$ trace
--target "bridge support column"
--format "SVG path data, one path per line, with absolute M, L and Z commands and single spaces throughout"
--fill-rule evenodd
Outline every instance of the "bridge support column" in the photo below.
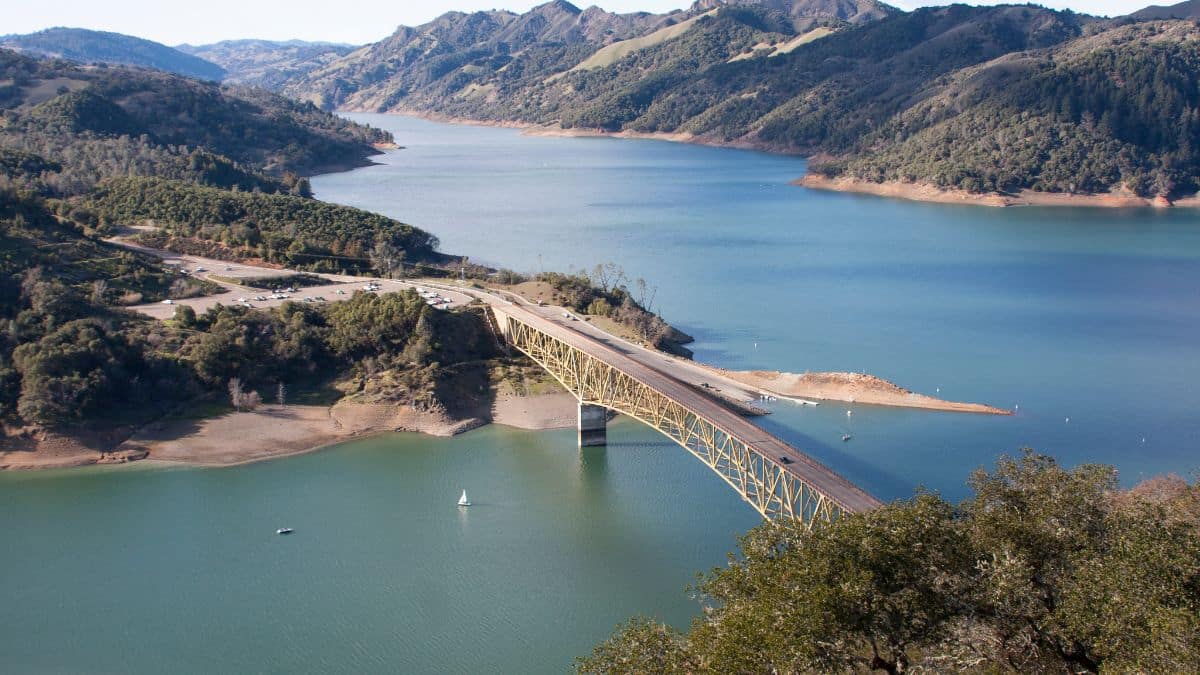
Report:
M 580 403 L 578 410 L 578 447 L 606 446 L 606 435 L 607 409 L 602 406 Z

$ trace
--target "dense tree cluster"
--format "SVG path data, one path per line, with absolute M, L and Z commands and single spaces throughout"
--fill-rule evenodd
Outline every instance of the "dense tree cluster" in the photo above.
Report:
M 31 270 L 40 270 L 39 275 L 71 289 L 73 293 L 92 298 L 101 304 L 126 304 L 220 292 L 219 286 L 197 279 L 182 278 L 173 271 L 164 269 L 155 259 L 83 235 L 75 223 L 97 222 L 96 216 L 85 208 L 63 202 L 54 202 L 53 209 L 37 197 L 0 189 L 0 317 L 11 319 L 21 285 Z
M 628 280 L 622 270 L 613 263 L 599 264 L 588 274 L 567 274 L 552 272 L 539 274 L 536 279 L 551 285 L 564 305 L 584 314 L 605 316 L 631 328 L 654 348 L 691 358 L 691 352 L 684 345 L 693 341 L 692 337 L 675 328 L 644 306 L 651 304 L 654 292 L 641 278 L 633 282 L 635 289 L 631 291 Z
M 437 238 L 422 230 L 377 214 L 317 200 L 278 194 L 235 192 L 201 186 L 186 182 L 151 178 L 125 178 L 106 181 L 94 191 L 87 204 L 107 221 L 125 223 L 152 221 L 168 234 L 214 242 L 233 249 L 240 249 L 264 260 L 316 271 L 354 270 L 365 271 L 371 269 L 370 251 L 381 241 L 403 252 L 407 260 L 420 261 L 436 258 Z
M 271 311 L 219 306 L 199 316 L 187 306 L 179 306 L 174 321 L 167 325 L 101 308 L 56 282 L 39 280 L 26 282 L 19 299 L 20 313 L 10 321 L 0 346 L 0 418 L 53 426 L 92 420 L 150 419 L 175 405 L 206 394 L 219 397 L 234 377 L 250 390 L 275 391 L 279 382 L 314 383 L 344 379 L 344 394 L 365 391 L 400 402 L 434 402 L 439 382 L 453 366 L 495 356 L 495 346 L 479 312 L 437 312 L 413 291 L 380 295 L 359 292 L 345 302 L 316 306 L 291 302 Z M 386 392 L 378 384 L 387 381 Z
M 317 306 L 292 302 L 269 312 L 222 306 L 198 316 L 187 306 L 179 306 L 175 321 L 165 325 L 119 309 L 119 305 L 217 291 L 213 285 L 166 270 L 153 259 L 97 240 L 60 221 L 39 196 L 0 191 L 0 420 L 58 426 L 99 419 L 136 421 L 148 419 L 196 396 L 221 394 L 230 378 L 271 393 L 278 382 L 317 382 L 350 377 L 349 392 L 371 389 L 372 395 L 431 404 L 450 367 L 495 356 L 495 342 L 479 313 L 435 311 L 415 292 L 379 295 L 360 292 L 343 302 Z M 94 217 L 65 202 L 56 202 L 67 222 Z M 277 196 L 303 204 L 322 204 L 309 199 Z
M 994 472 L 978 471 L 970 481 L 975 495 L 956 506 L 927 493 L 809 530 L 797 523 L 768 523 L 750 532 L 728 566 L 711 571 L 698 585 L 709 606 L 686 634 L 641 618 L 630 622 L 578 664 L 583 673 L 861 672 L 1188 672 L 1200 657 L 1200 488 L 1178 479 L 1157 479 L 1128 492 L 1118 491 L 1113 468 L 1090 464 L 1068 471 L 1047 457 L 1027 452 L 1020 459 L 1003 459 Z
M 1010 192 L 1024 188 L 1056 192 L 1102 192 L 1123 186 L 1142 196 L 1190 194 L 1200 189 L 1197 148 L 1200 142 L 1200 54 L 1192 45 L 1200 33 L 1192 23 L 1138 23 L 1091 38 L 1073 49 L 1009 59 L 951 79 L 942 86 L 957 96 L 952 107 L 944 94 L 894 119 L 871 138 L 892 141 L 843 161 L 814 167 L 830 175 L 845 174 L 869 180 L 917 181 L 975 192 Z

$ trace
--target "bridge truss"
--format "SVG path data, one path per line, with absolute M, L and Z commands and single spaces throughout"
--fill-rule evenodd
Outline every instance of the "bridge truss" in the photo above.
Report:
M 738 437 L 657 390 L 609 364 L 511 316 L 496 317 L 507 322 L 505 333 L 514 347 L 531 358 L 554 377 L 583 404 L 602 406 L 637 419 L 660 432 L 684 448 L 718 475 L 764 517 L 797 519 L 811 526 L 815 522 L 834 520 L 847 511 L 785 466 L 767 457 L 746 440 Z

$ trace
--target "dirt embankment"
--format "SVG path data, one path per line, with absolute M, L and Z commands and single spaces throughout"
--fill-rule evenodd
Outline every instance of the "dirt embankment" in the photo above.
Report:
M 1200 195 L 1182 198 L 1171 201 L 1163 197 L 1147 198 L 1126 191 L 1092 194 L 1053 193 L 1024 190 L 1016 194 L 983 193 L 978 194 L 956 189 L 945 189 L 926 184 L 893 181 L 880 183 L 847 177 L 831 178 L 816 174 L 809 174 L 796 180 L 793 184 L 813 189 L 871 195 L 927 202 L 997 207 L 1020 206 L 1058 206 L 1124 208 L 1154 207 L 1159 208 L 1180 207 L 1200 207 Z
M 948 401 L 912 392 L 886 380 L 870 375 L 855 373 L 833 372 L 795 374 L 771 371 L 720 371 L 730 378 L 776 396 L 823 400 L 833 400 L 866 404 L 945 411 L 1000 415 L 1012 415 L 1011 411 L 984 404 Z
M 120 464 L 145 458 L 146 452 L 140 449 L 117 447 L 134 431 L 130 426 L 102 431 L 84 431 L 69 435 L 39 428 L 17 429 L 5 429 L 0 438 L 0 470 L 56 469 L 99 464 Z
M 354 438 L 395 431 L 417 432 L 437 436 L 452 436 L 492 422 L 534 431 L 575 425 L 576 401 L 569 393 L 557 392 L 521 396 L 506 392 L 496 397 L 490 410 L 473 410 L 473 414 L 451 415 L 443 410 L 420 410 L 412 406 L 342 401 L 332 406 L 264 406 L 258 410 L 198 419 L 177 419 L 155 422 L 136 430 L 127 428 L 100 433 L 82 432 L 73 436 L 38 430 L 22 435 L 19 431 L 0 442 L 0 470 L 33 470 L 129 462 L 144 459 L 200 465 L 226 466 L 303 453 Z

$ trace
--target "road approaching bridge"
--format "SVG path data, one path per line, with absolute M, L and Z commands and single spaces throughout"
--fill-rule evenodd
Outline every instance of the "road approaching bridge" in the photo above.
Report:
M 752 423 L 700 388 L 677 378 L 644 359 L 637 359 L 570 326 L 573 318 L 555 319 L 518 299 L 507 300 L 490 293 L 472 293 L 490 305 L 498 327 L 510 344 L 542 366 L 579 400 L 579 439 L 582 446 L 604 444 L 607 410 L 617 411 L 642 421 L 675 441 L 711 468 L 763 516 L 798 519 L 807 524 L 835 519 L 844 514 L 868 510 L 881 505 L 879 501 L 824 465 Z

